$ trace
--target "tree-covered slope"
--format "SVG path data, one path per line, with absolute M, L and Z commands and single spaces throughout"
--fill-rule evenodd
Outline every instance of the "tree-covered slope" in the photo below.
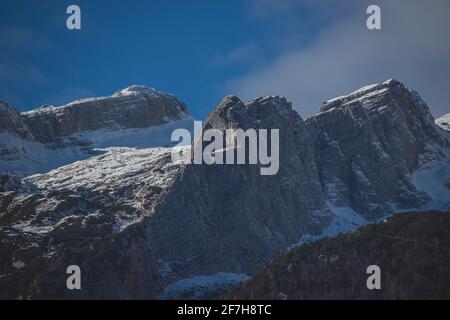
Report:
M 450 212 L 401 213 L 381 223 L 368 225 L 354 232 L 324 239 L 298 247 L 275 260 L 250 281 L 242 283 L 225 295 L 225 299 L 450 299 Z M 365 273 L 369 265 L 378 265 L 381 270 L 381 290 L 368 290 L 366 283 L 371 274 Z

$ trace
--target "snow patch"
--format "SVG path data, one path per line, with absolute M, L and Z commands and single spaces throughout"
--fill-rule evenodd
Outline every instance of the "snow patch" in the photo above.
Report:
M 12 264 L 13 267 L 17 269 L 20 269 L 25 267 L 26 265 L 25 263 L 19 260 L 15 261 Z
M 200 299 L 204 297 L 217 295 L 224 292 L 232 286 L 240 282 L 245 281 L 251 278 L 245 274 L 227 273 L 222 272 L 212 275 L 207 275 L 195 276 L 179 280 L 171 284 L 164 289 L 164 293 L 159 297 L 164 300 L 175 299 L 173 300 L 182 299 Z
M 139 129 L 111 130 L 104 130 L 86 131 L 74 134 L 70 137 L 83 141 L 87 141 L 91 147 L 96 148 L 123 147 L 136 148 L 166 147 L 175 144 L 171 140 L 171 134 L 175 129 L 184 128 L 192 131 L 193 125 L 193 118 L 186 118 L 181 120 L 173 121 L 157 126 Z
M 89 157 L 89 153 L 79 147 L 70 147 L 57 149 L 55 148 L 49 148 L 45 145 L 35 141 L 22 139 L 18 136 L 7 133 L 0 133 L 0 148 L 7 151 L 10 155 L 9 159 L 5 157 L 0 161 L 1 172 L 13 172 L 20 176 L 24 176 L 38 172 L 45 172 L 57 167 L 82 159 Z
M 184 118 L 184 119 L 173 121 L 157 126 L 139 129 L 128 129 L 120 130 L 106 129 L 91 131 L 85 131 L 68 136 L 62 140 L 64 147 L 55 148 L 35 141 L 22 139 L 18 136 L 7 133 L 0 133 L 0 149 L 6 150 L 10 155 L 8 159 L 0 160 L 0 171 L 7 172 L 12 172 L 22 177 L 38 173 L 44 173 L 63 166 L 106 153 L 113 147 L 121 148 L 123 147 L 141 149 L 159 147 L 167 147 L 178 143 L 171 141 L 171 134 L 175 129 L 182 128 L 192 131 L 193 127 L 193 119 L 189 117 Z
M 329 204 L 330 209 L 334 215 L 334 219 L 323 232 L 317 235 L 313 235 L 307 234 L 303 235 L 298 242 L 289 248 L 289 250 L 299 245 L 326 237 L 330 237 L 335 236 L 341 233 L 344 233 L 352 231 L 364 225 L 369 223 L 369 221 L 350 207 L 335 207 Z
M 450 206 L 450 159 L 446 159 L 441 161 L 432 161 L 425 166 L 414 173 L 412 177 L 417 190 L 425 193 L 429 195 L 430 199 L 421 209 L 426 210 L 447 210 Z

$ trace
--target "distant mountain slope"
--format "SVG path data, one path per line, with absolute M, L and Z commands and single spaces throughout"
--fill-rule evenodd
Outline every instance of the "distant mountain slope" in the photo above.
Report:
M 354 232 L 324 239 L 298 247 L 270 263 L 266 268 L 249 281 L 240 284 L 225 295 L 225 299 L 450 299 L 450 211 L 441 213 L 437 212 L 405 213 L 397 214 L 383 223 L 366 226 Z M 366 269 L 369 265 L 378 265 L 381 270 L 381 290 L 368 290 L 366 284 L 367 277 Z
M 192 120 L 186 106 L 174 96 L 148 87 L 134 85 L 119 91 L 110 96 L 78 100 L 61 107 L 46 106 L 26 112 L 20 113 L 6 103 L 0 102 L 0 172 L 12 173 L 20 176 L 24 176 L 35 173 L 43 173 L 55 168 L 102 153 L 98 148 L 117 147 L 162 147 L 170 145 L 170 134 L 174 129 L 182 127 L 192 129 Z

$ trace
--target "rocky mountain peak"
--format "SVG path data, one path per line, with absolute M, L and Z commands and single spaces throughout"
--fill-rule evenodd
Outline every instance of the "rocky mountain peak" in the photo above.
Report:
M 160 93 L 160 94 L 163 92 L 159 92 L 155 89 L 154 88 L 141 85 L 132 85 L 128 87 L 127 87 L 116 92 L 114 95 L 118 95 L 130 93 L 140 93 L 147 94 Z
M 444 115 L 437 119 L 435 121 L 436 124 L 445 130 L 450 131 L 450 113 Z
M 237 96 L 226 96 L 213 112 L 211 112 L 206 121 L 205 128 L 216 128 L 220 129 L 227 128 L 240 128 L 244 129 L 253 128 L 281 128 L 283 124 L 287 121 L 301 122 L 301 118 L 292 108 L 292 104 L 283 97 L 277 96 L 273 96 L 259 97 L 244 103 Z
M 351 123 L 360 127 L 368 128 L 373 127 L 376 135 L 393 134 L 395 130 L 400 138 L 402 146 L 410 142 L 420 149 L 424 148 L 429 144 L 436 144 L 448 147 L 448 142 L 435 124 L 427 104 L 423 100 L 416 91 L 410 90 L 400 82 L 392 79 L 384 82 L 363 87 L 347 95 L 330 100 L 322 104 L 320 111 L 314 118 L 329 126 L 332 125 L 336 128 L 342 125 L 347 127 Z M 387 132 L 387 127 L 391 127 L 391 131 Z
M 393 79 L 389 79 L 381 83 L 372 84 L 360 88 L 346 95 L 337 97 L 324 102 L 320 108 L 320 112 L 324 112 L 329 110 L 333 108 L 338 108 L 354 102 L 356 102 L 367 98 L 379 96 L 388 92 L 403 91 L 408 91 L 405 85 L 398 81 Z
M 78 132 L 105 129 L 115 130 L 119 129 L 144 128 L 163 124 L 171 120 L 177 120 L 189 117 L 189 112 L 184 104 L 175 97 L 171 95 L 159 92 L 154 89 L 135 85 L 119 91 L 110 96 L 77 100 L 60 107 L 46 107 L 22 113 L 22 119 L 31 129 L 39 141 L 45 143 L 53 142 L 58 139 Z
M 417 171 L 431 162 L 442 167 L 444 173 L 448 165 L 449 143 L 442 131 L 436 125 L 427 105 L 416 92 L 409 89 L 398 81 L 390 80 L 381 83 L 364 87 L 344 96 L 327 101 L 322 105 L 320 113 L 306 120 L 307 126 L 312 126 L 316 135 L 317 157 L 322 173 L 322 179 L 327 195 L 328 201 L 338 206 L 349 206 L 359 212 L 379 214 L 401 208 L 406 204 L 413 207 L 420 207 L 426 203 L 430 203 L 430 196 L 422 192 L 428 184 L 439 183 L 444 186 L 449 178 L 446 174 L 439 177 L 430 175 L 411 179 L 410 173 Z M 420 188 L 413 179 L 422 180 Z M 347 192 L 346 198 L 341 196 Z

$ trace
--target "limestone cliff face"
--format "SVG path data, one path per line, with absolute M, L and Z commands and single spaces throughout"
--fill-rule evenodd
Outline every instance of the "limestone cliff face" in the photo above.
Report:
M 417 93 L 408 89 L 396 80 L 389 80 L 383 83 L 363 88 L 349 95 L 326 102 L 322 105 L 320 113 L 305 121 L 314 133 L 317 165 L 320 169 L 321 182 L 326 192 L 328 201 L 338 207 L 351 207 L 357 211 L 372 217 L 386 212 L 400 210 L 405 207 L 419 207 L 429 200 L 428 196 L 417 191 L 410 175 L 427 161 L 446 159 L 448 155 L 449 144 L 441 129 L 436 126 L 427 106 Z
M 49 172 L 20 179 L 5 175 L 0 200 L 0 286 L 0 297 L 25 298 L 148 298 L 167 297 L 184 283 L 183 279 L 201 276 L 253 274 L 272 258 L 290 246 L 304 240 L 351 230 L 360 225 L 398 211 L 426 208 L 448 208 L 450 196 L 449 143 L 443 130 L 435 125 L 426 105 L 415 93 L 396 81 L 387 81 L 325 103 L 319 114 L 304 121 L 283 97 L 258 98 L 245 103 L 233 96 L 226 97 L 205 121 L 205 129 L 214 128 L 222 131 L 229 128 L 280 129 L 280 169 L 275 176 L 261 176 L 260 165 L 184 165 L 170 162 L 170 148 L 135 149 L 115 147 L 109 151 Z M 70 291 L 65 288 L 65 267 L 76 263 L 83 269 L 84 291 Z M 69 117 L 71 112 L 62 110 L 61 123 L 76 123 L 81 115 Z M 126 125 L 124 118 L 110 118 L 112 127 Z M 146 105 L 142 97 L 133 93 L 132 98 L 141 101 L 129 105 Z M 34 130 L 32 134 L 49 140 L 53 135 L 37 133 L 44 131 Z M 69 134 L 78 128 L 69 125 L 69 129 L 61 134 Z M 83 128 L 98 128 L 108 123 L 97 125 L 90 124 Z M 133 120 L 129 126 L 140 126 L 141 122 Z M 123 98 L 119 92 L 119 99 L 131 99 L 127 92 Z
M 326 204 L 314 158 L 314 149 L 310 134 L 306 130 L 301 118 L 284 98 L 276 97 L 258 98 L 245 104 L 236 97 L 226 97 L 205 121 L 205 129 L 212 128 L 221 130 L 233 128 L 280 129 L 280 162 L 278 174 L 271 176 L 261 176 L 259 165 L 188 165 L 155 208 L 154 216 L 148 219 L 146 230 L 159 253 L 158 257 L 166 264 L 177 259 L 185 261 L 183 268 L 178 271 L 180 276 L 194 273 L 207 274 L 215 273 L 219 270 L 237 273 L 252 273 L 274 255 L 283 251 L 286 247 L 299 239 L 299 235 L 307 233 L 319 233 L 332 219 L 332 214 Z
M 159 125 L 169 121 L 182 119 L 189 114 L 185 105 L 177 100 L 173 95 L 159 92 L 151 88 L 140 86 L 132 86 L 115 93 L 111 96 L 75 101 L 63 107 L 55 107 L 45 106 L 33 111 L 22 113 L 22 120 L 28 125 L 38 141 L 45 143 L 53 142 L 59 138 L 83 131 L 92 131 L 102 129 L 119 129 L 142 128 Z

